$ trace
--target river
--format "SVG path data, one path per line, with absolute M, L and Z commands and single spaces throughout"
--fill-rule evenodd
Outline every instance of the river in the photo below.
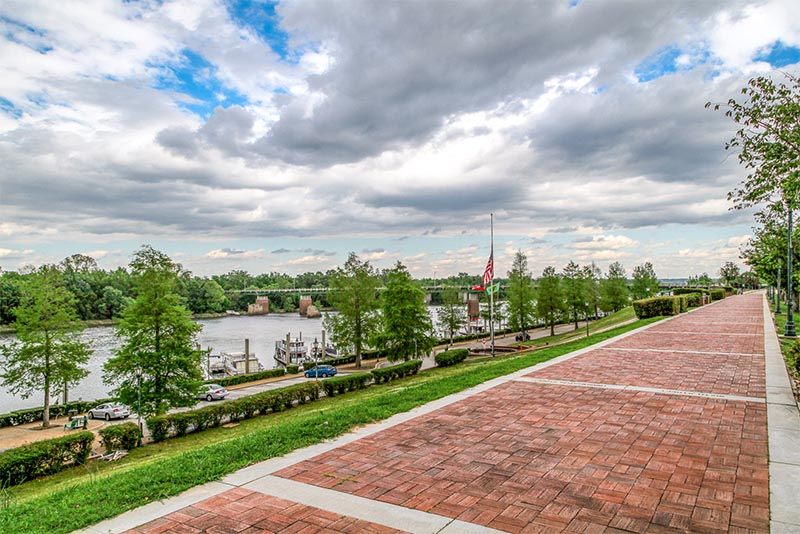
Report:
M 289 332 L 293 337 L 301 335 L 307 342 L 306 346 L 310 347 L 316 337 L 321 342 L 323 326 L 321 318 L 310 319 L 294 313 L 254 316 L 233 316 L 214 319 L 196 320 L 203 327 L 196 339 L 203 349 L 211 348 L 214 355 L 223 352 L 244 352 L 244 339 L 250 339 L 250 352 L 254 354 L 265 368 L 272 368 L 278 366 L 273 357 L 276 341 L 284 339 Z M 102 367 L 120 343 L 112 326 L 87 328 L 82 334 L 82 339 L 90 344 L 93 353 L 86 367 L 89 371 L 89 375 L 69 391 L 69 400 L 85 399 L 90 400 L 108 397 L 110 387 L 104 384 L 102 378 Z M 37 391 L 26 399 L 13 395 L 4 387 L 0 387 L 0 413 L 41 406 L 43 402 L 43 394 Z M 6 343 L 14 338 L 10 335 L 0 335 L 0 344 Z M 437 306 L 433 306 L 428 308 L 435 323 Z
M 211 348 L 214 354 L 222 352 L 244 352 L 244 339 L 250 339 L 250 349 L 265 368 L 272 368 L 277 365 L 273 358 L 276 340 L 285 339 L 287 333 L 291 333 L 292 337 L 302 335 L 303 339 L 308 340 L 307 346 L 311 345 L 315 337 L 321 341 L 322 331 L 322 318 L 311 319 L 292 314 L 274 314 L 259 316 L 237 316 L 196 320 L 203 327 L 196 339 L 203 349 Z M 120 343 L 113 327 L 104 326 L 85 329 L 81 336 L 83 340 L 89 343 L 93 353 L 86 367 L 90 374 L 69 392 L 69 400 L 85 399 L 87 400 L 108 397 L 110 387 L 103 384 L 102 375 L 103 365 L 109 358 Z M 42 406 L 44 395 L 40 392 L 34 392 L 27 400 L 12 394 L 4 387 L 0 387 L 0 413 L 7 413 L 11 411 Z M 6 343 L 14 338 L 9 335 L 0 336 L 0 344 Z

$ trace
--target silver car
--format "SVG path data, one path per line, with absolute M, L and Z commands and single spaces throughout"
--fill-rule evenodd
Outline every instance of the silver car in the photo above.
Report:
M 216 384 L 204 384 L 199 388 L 197 395 L 197 399 L 204 399 L 208 401 L 215 400 L 220 400 L 229 394 L 229 391 L 223 386 Z
M 104 418 L 107 421 L 112 419 L 125 418 L 129 417 L 130 413 L 130 409 L 127 405 L 120 403 L 105 403 L 89 410 L 87 414 L 90 419 Z

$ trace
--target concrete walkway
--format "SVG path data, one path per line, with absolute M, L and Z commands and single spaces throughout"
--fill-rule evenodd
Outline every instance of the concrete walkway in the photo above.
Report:
M 800 419 L 762 294 L 737 296 L 476 387 L 336 439 L 240 470 L 220 481 L 199 486 L 167 501 L 150 504 L 88 529 L 86 533 L 292 532 L 479 533 L 497 532 L 646 533 L 800 532 Z

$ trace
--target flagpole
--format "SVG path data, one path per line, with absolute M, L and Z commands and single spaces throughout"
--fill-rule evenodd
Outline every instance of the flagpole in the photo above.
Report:
M 492 290 L 490 294 L 490 326 L 491 348 L 492 357 L 495 357 L 495 344 L 494 321 L 494 286 L 493 282 L 494 278 L 494 266 L 493 266 L 491 275 L 490 286 Z M 493 213 L 490 213 L 490 246 L 491 244 L 490 256 L 493 262 Z

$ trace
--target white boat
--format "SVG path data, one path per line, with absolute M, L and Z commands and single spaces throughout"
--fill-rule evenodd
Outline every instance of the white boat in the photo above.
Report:
M 312 343 L 312 347 L 309 354 L 309 358 L 312 360 L 322 360 L 330 358 L 338 358 L 338 352 L 333 345 L 329 344 L 325 347 L 324 353 L 322 353 L 321 347 L 314 347 Z
M 220 354 L 208 356 L 206 373 L 208 379 L 258 372 L 264 370 L 263 365 L 259 362 L 254 353 L 250 353 L 249 358 L 247 358 L 244 352 L 224 352 Z
M 309 358 L 308 350 L 305 345 L 305 341 L 300 337 L 294 338 L 287 336 L 287 339 L 279 340 L 275 342 L 275 352 L 274 359 L 279 363 L 284 366 L 292 364 L 301 364 Z

